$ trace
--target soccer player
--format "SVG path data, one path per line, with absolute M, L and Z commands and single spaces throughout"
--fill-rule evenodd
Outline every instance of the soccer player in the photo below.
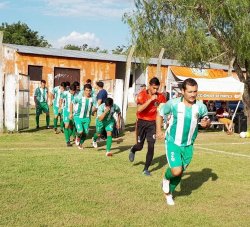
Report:
M 138 94 L 137 99 L 137 122 L 136 126 L 137 138 L 137 143 L 131 147 L 129 155 L 129 160 L 133 163 L 135 156 L 135 152 L 142 150 L 144 143 L 145 139 L 147 139 L 148 147 L 146 158 L 146 162 L 143 171 L 143 175 L 150 176 L 149 168 L 151 164 L 154 154 L 154 149 L 156 129 L 156 120 L 157 108 L 160 103 L 165 103 L 166 101 L 165 96 L 158 92 L 160 85 L 159 79 L 155 77 L 150 80 L 148 89 L 142 91 Z
M 93 115 L 95 113 L 100 105 L 103 104 L 108 97 L 108 93 L 107 92 L 104 88 L 104 83 L 102 81 L 98 81 L 97 83 L 96 81 L 96 87 L 97 93 L 96 97 L 95 106 L 93 111 Z M 101 134 L 99 139 L 106 140 L 107 136 L 105 129 Z
M 81 98 L 83 91 L 80 90 L 80 83 L 78 81 L 74 81 L 73 84 L 74 85 L 76 86 L 76 90 L 74 94 L 73 99 L 78 96 L 80 96 Z M 72 129 L 72 134 L 73 140 L 75 140 L 76 142 L 77 137 L 76 132 L 76 128 L 74 120 L 71 122 L 73 122 Z M 76 106 L 75 104 L 74 106 Z
M 172 194 L 179 183 L 180 183 L 183 171 L 185 170 L 190 163 L 193 156 L 193 145 L 198 133 L 198 123 L 200 118 L 202 128 L 208 128 L 210 125 L 210 121 L 207 115 L 207 107 L 200 101 L 196 100 L 198 89 L 198 84 L 194 79 L 188 78 L 182 83 L 182 97 L 169 100 L 167 103 L 159 107 L 156 123 L 157 125 L 157 138 L 165 138 L 165 142 L 166 154 L 169 167 L 166 169 L 162 184 L 162 189 L 165 194 L 167 205 L 174 205 Z M 166 133 L 162 132 L 161 128 L 164 115 L 170 115 L 171 115 L 170 123 Z
M 82 145 L 86 139 L 87 136 L 89 131 L 89 127 L 91 119 L 91 116 L 93 104 L 93 99 L 91 96 L 92 86 L 89 84 L 85 84 L 84 87 L 84 93 L 83 91 L 81 98 L 79 95 L 75 97 L 74 98 L 71 105 L 70 111 L 72 117 L 73 108 L 74 110 L 74 121 L 76 128 L 77 132 L 76 145 L 77 145 L 79 149 L 83 149 Z M 75 109 L 74 107 L 75 104 Z
M 119 106 L 113 103 L 113 99 L 111 98 L 107 98 L 104 103 L 99 106 L 97 111 L 96 126 L 96 133 L 95 133 L 93 138 L 92 139 L 92 143 L 93 147 L 97 148 L 98 147 L 97 142 L 98 136 L 99 138 L 104 129 L 107 133 L 106 148 L 106 156 L 112 156 L 111 148 L 112 142 L 112 133 L 115 122 L 113 115 L 116 113 L 118 114 L 117 123 L 116 121 L 117 127 L 116 125 L 117 129 L 120 129 L 120 117 L 121 115 Z
M 46 82 L 45 80 L 41 80 L 41 84 L 40 87 L 36 88 L 34 96 L 34 100 L 36 108 L 36 128 L 39 129 L 39 118 L 43 111 L 46 115 L 46 125 L 47 129 L 51 128 L 49 126 L 50 122 L 49 107 L 47 102 L 48 100 L 48 90 L 46 87 Z
M 60 106 L 61 108 L 63 102 L 63 111 L 62 109 L 63 117 L 64 127 L 64 132 L 66 143 L 68 147 L 72 146 L 72 144 L 70 142 L 70 137 L 72 133 L 72 129 L 73 125 L 72 119 L 70 117 L 70 109 L 71 103 L 73 99 L 74 94 L 76 90 L 76 89 L 75 85 L 71 84 L 69 88 L 69 91 L 64 91 L 61 95 L 60 102 Z
M 59 105 L 61 92 L 62 93 L 64 92 L 66 87 L 66 83 L 64 82 L 63 82 L 59 85 L 61 86 L 57 86 L 52 90 L 53 100 L 53 104 L 54 120 L 54 130 L 57 135 L 58 131 L 57 130 L 58 116 L 60 116 L 60 122 L 62 121 L 62 117 L 60 112 L 59 111 Z M 61 128 L 61 131 L 63 131 L 63 125 L 60 124 Z
M 64 82 L 66 83 L 66 89 L 64 90 L 68 91 L 70 88 L 70 82 L 68 81 Z

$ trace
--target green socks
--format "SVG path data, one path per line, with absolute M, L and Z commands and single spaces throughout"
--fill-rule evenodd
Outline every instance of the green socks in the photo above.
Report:
M 70 137 L 69 130 L 70 129 L 66 128 L 65 127 L 64 132 L 66 143 L 70 141 Z
M 50 116 L 46 116 L 46 125 L 49 126 L 50 122 Z
M 57 127 L 58 122 L 58 118 L 54 118 L 54 129 L 58 128 Z
M 165 178 L 168 180 L 169 180 L 175 176 L 172 175 L 171 168 L 168 167 L 166 170 L 165 174 Z
M 171 172 L 171 168 L 167 168 L 166 172 L 165 173 L 165 178 L 168 180 L 170 180 L 170 193 L 173 193 L 176 187 L 177 187 L 181 180 L 182 176 L 183 175 L 177 176 L 173 176 Z
M 60 128 L 62 132 L 64 128 L 64 123 L 62 119 L 62 118 L 61 116 L 60 123 Z
M 36 115 L 36 125 L 39 126 L 39 115 Z
M 84 133 L 83 132 L 80 138 L 80 144 L 83 144 L 86 139 L 86 134 Z
M 182 176 L 181 174 L 181 176 L 177 176 L 171 179 L 170 182 L 170 186 L 169 190 L 171 194 L 174 192 L 176 187 L 177 187 L 181 180 Z
M 98 138 L 98 134 L 96 132 L 93 137 L 94 142 L 96 142 Z
M 107 136 L 106 145 L 106 151 L 109 152 L 110 152 L 112 143 L 112 136 Z
M 73 136 L 74 139 L 76 136 L 76 128 L 74 124 L 73 126 L 71 135 Z

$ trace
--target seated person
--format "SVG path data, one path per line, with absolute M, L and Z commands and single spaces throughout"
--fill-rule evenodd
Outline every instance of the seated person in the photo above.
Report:
M 233 125 L 232 121 L 228 118 L 229 116 L 229 112 L 226 107 L 226 102 L 221 102 L 221 106 L 216 112 L 216 117 L 217 117 L 219 122 L 224 124 L 227 129 L 227 133 L 230 134 L 234 133 L 233 132 Z
M 216 109 L 214 101 L 209 101 L 207 104 L 208 113 L 209 112 L 216 112 Z M 215 121 L 216 119 L 215 120 L 215 115 L 208 115 L 211 121 Z
M 215 104 L 214 101 L 209 101 L 207 105 L 208 112 L 215 112 L 216 110 Z

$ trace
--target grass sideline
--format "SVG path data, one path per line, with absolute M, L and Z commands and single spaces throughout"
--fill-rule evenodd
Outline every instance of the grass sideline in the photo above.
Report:
M 166 165 L 164 146 L 162 141 L 157 141 L 155 149 L 155 156 L 151 167 L 152 177 L 146 177 L 142 175 L 142 171 L 147 147 L 136 155 L 134 164 L 128 161 L 128 150 L 135 141 L 134 125 L 135 117 L 135 108 L 128 108 L 128 123 L 124 135 L 113 142 L 112 150 L 115 155 L 111 158 L 106 158 L 104 142 L 97 150 L 91 147 L 90 137 L 86 142 L 85 148 L 82 152 L 75 147 L 67 148 L 65 144 L 63 134 L 54 135 L 53 130 L 34 130 L 34 114 L 30 115 L 31 128 L 20 133 L 0 135 L 0 202 L 1 206 L 0 219 L 0 226 L 249 226 L 250 220 L 250 177 L 249 173 L 250 155 L 250 139 L 241 139 L 238 134 L 229 136 L 222 132 L 201 132 L 196 141 L 194 157 L 184 176 L 180 185 L 177 189 L 174 207 L 167 207 L 160 187 L 162 175 Z M 45 125 L 45 115 L 41 115 L 41 126 Z

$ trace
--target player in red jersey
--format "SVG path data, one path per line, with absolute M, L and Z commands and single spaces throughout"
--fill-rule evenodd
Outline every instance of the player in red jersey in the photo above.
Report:
M 129 156 L 129 160 L 133 163 L 135 156 L 135 152 L 142 150 L 144 143 L 145 139 L 147 139 L 148 145 L 148 149 L 146 157 L 146 162 L 143 170 L 143 174 L 147 176 L 151 175 L 148 169 L 152 161 L 154 154 L 154 149 L 156 129 L 156 119 L 157 109 L 160 103 L 165 103 L 166 99 L 164 95 L 158 92 L 160 85 L 158 78 L 154 77 L 149 81 L 149 85 L 148 89 L 140 92 L 137 97 L 137 122 L 136 126 L 137 134 L 137 143 L 131 147 Z

